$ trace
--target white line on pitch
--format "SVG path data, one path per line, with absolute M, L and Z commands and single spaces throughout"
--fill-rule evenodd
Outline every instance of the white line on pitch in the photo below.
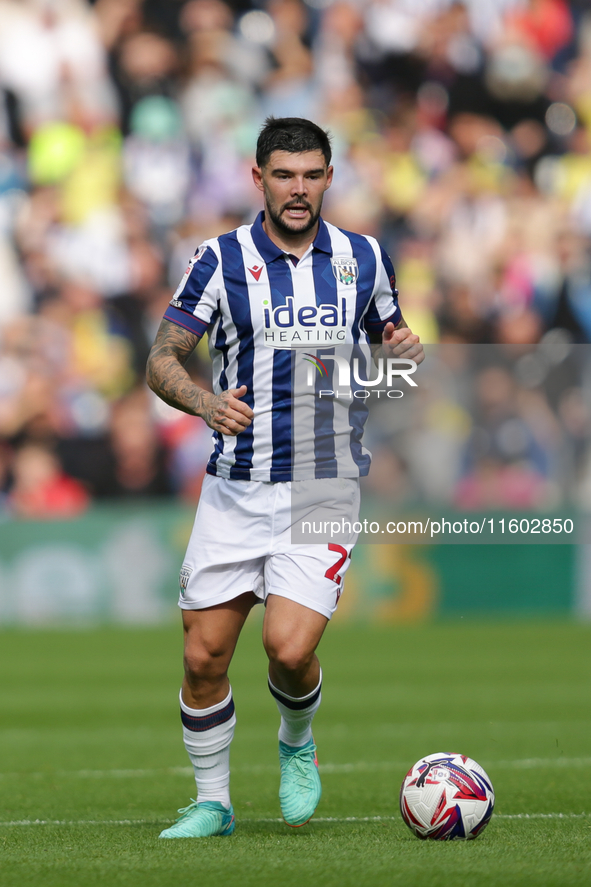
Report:
M 504 760 L 487 762 L 491 769 L 495 767 L 523 769 L 548 767 L 580 767 L 591 766 L 591 757 L 581 757 L 577 758 L 562 757 L 560 758 L 533 758 L 513 760 Z
M 0 773 L 0 778 L 18 777 L 85 778 L 93 779 L 114 778 L 148 778 L 160 776 L 193 776 L 193 768 L 184 766 L 156 769 L 117 769 L 95 770 L 90 769 L 29 772 Z M 512 760 L 482 761 L 484 766 L 494 772 L 495 768 L 512 769 L 531 769 L 547 767 L 584 767 L 591 766 L 591 757 L 563 757 L 561 758 L 533 758 Z M 407 770 L 409 766 L 408 759 L 406 762 L 394 761 L 377 762 L 331 763 L 320 763 L 320 771 L 325 774 L 341 774 L 357 772 L 377 772 L 395 770 Z M 274 773 L 277 768 L 275 764 L 264 765 L 240 765 L 232 767 L 233 773 Z
M 512 820 L 517 819 L 523 820 L 536 819 L 579 819 L 591 817 L 591 814 L 587 813 L 534 813 L 530 814 L 526 813 L 521 813 L 519 814 L 493 814 L 493 818 L 508 819 Z
M 157 826 L 169 824 L 171 819 L 146 820 L 142 819 L 124 819 L 122 820 L 30 820 L 0 821 L 0 827 L 14 827 L 47 825 L 52 826 L 97 826 L 112 825 L 116 826 L 139 825 L 150 825 Z M 591 818 L 591 814 L 587 813 L 521 813 L 517 814 L 494 814 L 493 819 L 526 820 L 548 819 L 553 820 L 565 820 Z M 400 821 L 400 816 L 374 816 L 352 817 L 315 817 L 313 823 L 366 823 Z M 238 821 L 244 823 L 284 823 L 282 818 L 239 818 Z

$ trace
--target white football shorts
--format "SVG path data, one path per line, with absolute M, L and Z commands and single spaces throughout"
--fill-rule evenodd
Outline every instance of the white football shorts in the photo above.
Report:
M 331 618 L 340 597 L 354 542 L 292 544 L 291 539 L 292 507 L 292 485 L 305 482 L 270 482 L 231 480 L 206 474 L 194 524 L 181 572 L 179 606 L 183 609 L 203 609 L 223 603 L 252 590 L 262 603 L 270 593 L 285 597 Z M 322 491 L 322 505 L 326 506 L 327 484 L 329 493 L 355 522 L 359 518 L 359 480 L 350 478 L 322 479 L 318 486 Z

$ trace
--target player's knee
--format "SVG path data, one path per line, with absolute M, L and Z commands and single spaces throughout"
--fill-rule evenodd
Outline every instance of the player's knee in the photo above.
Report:
M 309 668 L 314 652 L 302 647 L 295 643 L 291 642 L 278 643 L 280 644 L 267 643 L 266 647 L 266 651 L 270 661 L 276 668 L 284 672 L 296 675 L 301 672 L 305 672 Z
M 184 656 L 184 667 L 187 678 L 191 683 L 195 681 L 204 680 L 217 680 L 226 676 L 227 669 L 227 658 L 224 654 L 224 651 L 215 649 L 211 650 L 204 647 L 193 648 L 186 650 Z

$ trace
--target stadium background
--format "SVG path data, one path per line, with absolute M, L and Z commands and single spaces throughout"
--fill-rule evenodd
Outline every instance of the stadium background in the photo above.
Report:
M 274 0 L 260 7 L 246 2 L 149 0 L 0 0 L 0 622 L 8 625 L 108 621 L 164 622 L 174 615 L 178 569 L 209 450 L 209 432 L 204 423 L 169 409 L 147 390 L 143 378 L 145 358 L 165 307 L 199 241 L 252 220 L 260 205 L 249 175 L 257 130 L 267 114 L 310 117 L 329 127 L 334 137 L 335 184 L 327 196 L 325 216 L 337 225 L 377 236 L 394 259 L 405 317 L 426 343 L 574 349 L 591 341 L 591 17 L 586 0 L 491 0 L 487 2 Z M 378 409 L 368 432 L 374 461 L 368 494 L 403 501 L 530 515 L 553 511 L 584 515 L 591 503 L 591 399 L 586 358 L 579 373 L 566 376 L 559 390 L 548 391 L 535 380 L 480 374 L 480 403 L 460 386 L 404 433 Z M 444 614 L 590 614 L 588 546 L 359 546 L 338 618 L 397 622 Z M 207 354 L 201 345 L 190 365 L 194 378 L 207 384 Z

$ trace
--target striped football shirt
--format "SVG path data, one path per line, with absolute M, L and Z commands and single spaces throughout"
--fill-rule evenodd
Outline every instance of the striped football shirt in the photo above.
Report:
M 303 257 L 295 259 L 273 243 L 263 229 L 263 212 L 254 223 L 202 243 L 190 263 L 163 317 L 199 336 L 208 331 L 214 393 L 246 385 L 247 392 L 243 399 L 255 413 L 251 425 L 235 437 L 213 432 L 213 450 L 206 472 L 236 480 L 284 481 L 325 477 L 359 477 L 367 474 L 371 456 L 362 444 L 363 427 L 368 413 L 364 400 L 353 395 L 362 387 L 350 373 L 347 388 L 346 365 L 356 357 L 370 374 L 369 333 L 382 331 L 388 321 L 400 322 L 393 264 L 374 238 L 348 232 L 320 220 L 317 236 Z

